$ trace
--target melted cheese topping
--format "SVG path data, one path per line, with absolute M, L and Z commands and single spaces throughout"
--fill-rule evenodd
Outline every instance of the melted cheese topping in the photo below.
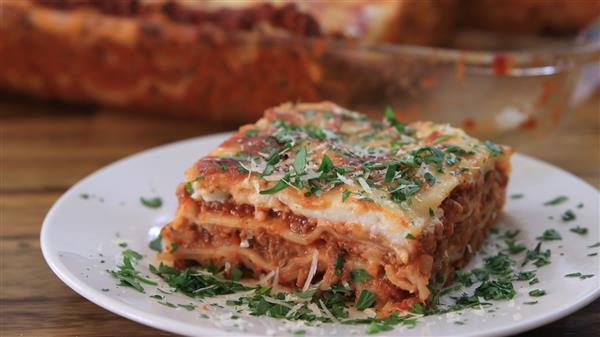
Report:
M 324 222 L 340 224 L 352 228 L 358 226 L 372 235 L 382 236 L 391 243 L 405 246 L 408 233 L 415 237 L 433 228 L 443 214 L 438 208 L 456 186 L 485 174 L 499 161 L 507 161 L 510 149 L 487 144 L 470 137 L 463 130 L 429 122 L 417 122 L 406 126 L 410 131 L 405 132 L 395 127 L 393 118 L 381 123 L 370 121 L 358 114 L 329 103 L 318 104 L 286 105 L 267 111 L 266 116 L 254 125 L 243 127 L 234 137 L 209 155 L 213 159 L 247 156 L 239 160 L 239 166 L 248 171 L 246 177 L 235 182 L 228 178 L 230 171 L 215 173 L 211 184 L 204 181 L 195 182 L 192 198 L 212 202 L 221 202 L 230 197 L 236 204 L 250 204 L 261 208 L 288 211 Z M 401 163 L 391 182 L 384 178 L 390 164 L 405 160 L 414 160 L 420 165 L 403 167 Z M 341 170 L 322 182 L 324 156 L 330 157 L 334 166 Z M 390 190 L 418 188 L 418 192 L 406 192 L 406 200 L 393 196 Z M 246 145 L 250 148 L 256 139 L 270 140 L 269 146 L 263 146 L 256 150 L 244 150 Z M 279 151 L 279 158 L 269 171 L 269 153 Z M 264 192 L 283 182 L 287 185 L 272 194 Z M 296 160 L 303 147 L 306 151 L 306 160 Z M 318 186 L 318 191 L 307 194 L 308 186 Z M 190 171 L 189 180 L 194 179 L 198 172 Z M 365 163 L 380 168 L 364 169 Z M 296 172 L 295 165 L 300 165 L 302 172 Z M 429 158 L 437 154 L 441 159 Z M 306 179 L 299 183 L 293 179 Z M 489 146 L 496 146 L 497 153 Z

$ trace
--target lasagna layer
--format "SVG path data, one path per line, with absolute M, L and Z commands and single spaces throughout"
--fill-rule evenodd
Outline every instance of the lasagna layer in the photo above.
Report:
M 242 127 L 239 132 L 188 170 L 188 180 L 178 187 L 179 207 L 175 219 L 161 231 L 164 249 L 159 257 L 179 267 L 213 264 L 229 276 L 234 267 L 242 270 L 245 278 L 259 279 L 275 287 L 306 289 L 317 287 L 323 290 L 340 283 L 358 294 L 365 290 L 376 294 L 375 307 L 383 313 L 406 310 L 416 303 L 426 303 L 431 294 L 430 287 L 440 287 L 452 280 L 455 270 L 465 265 L 479 247 L 503 206 L 509 171 L 509 149 L 489 143 L 484 144 L 455 129 L 430 123 L 418 123 L 398 128 L 399 122 L 389 114 L 383 123 L 370 122 L 360 116 L 329 103 L 309 105 L 285 105 L 271 110 L 255 125 Z M 405 144 L 398 148 L 390 145 L 401 141 Z
M 453 278 L 455 270 L 464 266 L 479 247 L 503 205 L 508 174 L 499 166 L 474 182 L 460 185 L 442 202 L 443 218 L 431 233 L 416 240 L 417 252 L 403 260 L 381 240 L 371 240 L 367 237 L 354 237 L 351 232 L 341 232 L 329 226 L 317 226 L 318 221 L 291 213 L 257 208 L 249 204 L 239 205 L 229 202 L 208 202 L 192 200 L 182 184 L 178 192 L 180 207 L 177 219 L 162 230 L 165 247 L 177 247 L 174 253 L 166 252 L 160 256 L 181 268 L 212 263 L 229 275 L 233 266 L 240 268 L 246 277 L 261 279 L 266 275 L 277 276 L 276 281 L 268 280 L 269 284 L 282 287 L 304 289 L 317 286 L 325 290 L 335 283 L 346 283 L 357 293 L 364 289 L 374 292 L 377 296 L 376 306 L 386 311 L 407 310 L 412 304 L 426 301 L 430 293 L 428 286 L 440 287 L 449 283 Z M 352 270 L 365 269 L 373 279 L 358 283 L 352 280 Z M 344 263 L 336 269 L 336 260 L 342 256 Z M 316 267 L 314 275 L 308 277 L 314 263 Z

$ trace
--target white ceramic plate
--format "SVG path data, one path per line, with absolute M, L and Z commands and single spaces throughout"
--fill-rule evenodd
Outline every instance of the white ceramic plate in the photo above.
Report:
M 176 208 L 175 187 L 183 178 L 184 170 L 226 138 L 226 133 L 179 142 L 155 148 L 119 161 L 96 172 L 75 185 L 59 199 L 46 216 L 41 233 L 41 245 L 46 261 L 60 279 L 82 296 L 108 310 L 145 325 L 176 333 L 194 336 L 288 334 L 301 329 L 308 335 L 362 335 L 366 327 L 329 324 L 314 328 L 264 317 L 245 317 L 233 320 L 231 308 L 209 307 L 209 311 L 174 309 L 159 304 L 148 296 L 157 293 L 154 287 L 146 286 L 146 295 L 129 288 L 116 287 L 116 281 L 106 272 L 121 262 L 119 243 L 126 242 L 128 246 L 146 256 L 138 266 L 147 272 L 147 264 L 154 261 L 154 253 L 148 247 L 148 242 L 173 216 Z M 521 229 L 519 239 L 532 248 L 537 238 L 545 229 L 554 228 L 562 234 L 563 240 L 544 243 L 544 248 L 552 248 L 552 263 L 538 270 L 539 285 L 530 286 L 525 282 L 515 283 L 518 293 L 514 300 L 495 302 L 492 312 L 472 309 L 458 313 L 421 318 L 414 329 L 399 327 L 380 336 L 423 335 L 510 335 L 540 326 L 565 316 L 588 304 L 600 295 L 599 256 L 587 256 L 600 250 L 586 247 L 599 241 L 599 191 L 570 174 L 543 162 L 518 154 L 513 158 L 513 170 L 508 194 L 523 193 L 522 199 L 510 199 L 497 227 Z M 160 196 L 163 201 L 162 207 L 155 209 L 144 207 L 139 200 L 141 196 Z M 176 304 L 201 303 L 179 294 L 167 295 L 168 301 Z M 543 202 L 559 195 L 567 195 L 570 201 L 556 206 L 543 206 Z M 578 219 L 567 223 L 561 221 L 560 214 L 567 209 L 574 209 Z M 535 288 L 544 289 L 548 295 L 532 299 L 527 292 Z M 563 277 L 574 272 L 596 275 L 584 280 Z M 576 225 L 585 226 L 589 231 L 585 236 L 568 231 Z M 539 300 L 537 305 L 522 305 L 531 300 Z M 468 267 L 481 263 L 480 255 Z M 583 209 L 575 206 L 584 202 Z M 457 326 L 456 320 L 466 323 Z

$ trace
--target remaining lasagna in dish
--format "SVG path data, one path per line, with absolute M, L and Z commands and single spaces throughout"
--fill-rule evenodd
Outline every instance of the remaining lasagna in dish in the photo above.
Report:
M 482 142 L 453 127 L 430 122 L 402 123 L 395 118 L 391 110 L 386 111 L 383 121 L 371 121 L 362 115 L 327 102 L 314 104 L 285 104 L 268 110 L 256 124 L 242 126 L 238 132 L 187 170 L 187 180 L 177 188 L 179 205 L 175 219 L 162 229 L 163 250 L 159 258 L 181 268 L 197 265 L 212 265 L 222 269 L 227 277 L 243 272 L 243 277 L 257 279 L 276 287 L 303 290 L 341 285 L 353 291 L 357 300 L 365 294 L 373 297 L 371 304 L 383 314 L 406 309 L 417 303 L 427 304 L 433 289 L 447 284 L 453 277 L 455 270 L 465 265 L 478 248 L 503 207 L 510 166 L 511 149 L 488 142 Z

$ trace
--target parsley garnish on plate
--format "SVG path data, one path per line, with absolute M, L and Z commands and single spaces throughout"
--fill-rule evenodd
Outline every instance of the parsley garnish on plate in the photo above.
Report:
M 140 202 L 145 206 L 149 208 L 158 208 L 162 206 L 162 199 L 159 197 L 148 198 L 140 197 Z
M 546 295 L 546 292 L 544 290 L 538 289 L 536 289 L 529 292 L 529 295 L 533 297 L 538 297 Z
M 562 240 L 562 238 L 559 232 L 554 229 L 548 229 L 543 232 L 542 236 L 535 238 L 538 240 L 543 241 L 547 241 Z
M 110 274 L 119 281 L 119 285 L 124 286 L 131 287 L 142 293 L 144 292 L 144 288 L 142 287 L 141 283 L 152 285 L 157 285 L 157 283 L 151 280 L 140 275 L 140 273 L 135 269 L 135 265 L 142 259 L 142 255 L 130 249 L 128 249 L 122 252 L 123 258 L 122 265 L 118 266 L 118 269 L 116 270 L 109 271 Z
M 512 299 L 516 294 L 512 282 L 505 280 L 494 280 L 492 281 L 484 281 L 475 291 L 475 295 L 482 297 L 487 300 L 495 300 Z
M 514 193 L 516 194 L 511 194 L 510 197 L 511 199 L 515 200 L 524 198 L 524 194 L 518 193 Z
M 576 217 L 575 213 L 571 210 L 567 210 L 561 215 L 561 219 L 566 222 L 575 220 L 576 218 Z
M 588 229 L 584 227 L 576 226 L 575 228 L 571 228 L 570 231 L 581 235 L 584 235 L 588 233 Z
M 514 239 L 505 239 L 504 243 L 505 242 L 507 246 L 506 250 L 511 254 L 515 255 L 520 253 L 526 250 L 528 248 L 522 244 L 518 242 Z
M 544 202 L 543 206 L 553 206 L 561 204 L 569 200 L 570 199 L 566 196 L 559 196 L 555 198 L 548 201 Z
M 162 247 L 162 235 L 159 234 L 154 240 L 150 241 L 149 246 L 149 248 L 153 250 L 158 252 L 162 252 L 163 248 Z
M 525 266 L 529 261 L 534 261 L 534 266 L 541 267 L 545 265 L 550 264 L 551 251 L 548 249 L 544 251 L 541 250 L 541 242 L 539 242 L 533 250 L 528 250 L 527 252 L 525 261 L 523 262 L 521 266 Z
M 195 305 L 191 304 L 177 304 L 177 306 L 185 309 L 189 311 L 193 311 L 196 307 Z
M 565 277 L 570 278 L 579 278 L 582 280 L 593 277 L 595 275 L 593 274 L 583 274 L 579 272 L 574 273 L 566 274 Z

